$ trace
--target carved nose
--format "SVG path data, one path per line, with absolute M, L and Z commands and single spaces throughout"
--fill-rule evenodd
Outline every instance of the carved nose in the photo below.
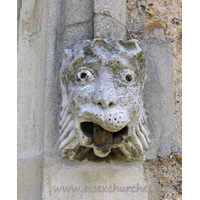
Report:
M 116 104 L 112 101 L 106 100 L 100 100 L 96 103 L 99 107 L 100 106 L 105 109 L 114 105 Z
M 115 91 L 112 88 L 112 90 L 105 88 L 104 89 L 104 90 L 100 88 L 94 93 L 94 95 L 93 102 L 98 106 L 99 106 L 105 109 L 113 106 L 116 105 L 116 99 L 117 99 Z

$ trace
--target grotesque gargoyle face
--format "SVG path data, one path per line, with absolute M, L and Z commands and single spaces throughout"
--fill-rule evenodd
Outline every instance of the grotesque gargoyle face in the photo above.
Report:
M 104 157 L 111 155 L 114 157 L 123 157 L 129 160 L 141 159 L 144 153 L 148 148 L 149 139 L 145 112 L 143 107 L 142 94 L 143 87 L 146 79 L 146 69 L 142 51 L 136 40 L 124 42 L 120 40 L 96 39 L 92 41 L 88 40 L 82 41 L 76 44 L 73 49 L 66 49 L 60 74 L 60 78 L 62 93 L 62 108 L 60 126 L 60 150 L 62 150 L 62 157 L 72 160 L 82 160 L 91 156 Z

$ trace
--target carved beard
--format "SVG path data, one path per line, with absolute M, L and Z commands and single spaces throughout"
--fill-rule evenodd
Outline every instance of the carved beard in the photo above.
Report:
M 87 138 L 81 138 L 82 134 L 80 128 L 77 127 L 77 123 L 70 111 L 69 107 L 65 107 L 62 111 L 60 115 L 61 116 L 61 120 L 59 124 L 60 128 L 60 141 L 61 143 L 59 148 L 62 152 L 62 158 L 67 158 L 70 160 L 77 160 L 82 161 L 82 160 L 90 158 L 92 154 L 94 155 L 93 149 L 90 144 L 92 143 L 92 139 Z M 139 160 L 143 159 L 144 152 L 148 150 L 148 145 L 150 141 L 149 138 L 149 132 L 147 126 L 147 118 L 144 112 L 144 109 L 142 109 L 137 125 L 133 125 L 131 122 L 128 126 L 128 133 L 121 136 L 121 140 L 120 144 L 113 144 L 111 151 L 113 152 L 109 153 L 117 157 L 124 158 L 128 160 Z M 80 144 L 80 140 L 81 142 L 83 144 Z

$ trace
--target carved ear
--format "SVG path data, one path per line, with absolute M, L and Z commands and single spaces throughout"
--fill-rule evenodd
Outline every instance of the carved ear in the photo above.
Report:
M 139 45 L 139 41 L 138 41 L 134 39 L 127 41 L 118 40 L 120 41 L 118 41 L 120 45 L 126 49 L 129 53 L 129 54 L 133 53 L 131 54 L 135 55 L 140 52 L 142 51 L 142 50 Z
M 67 69 L 67 67 L 71 61 L 73 56 L 73 52 L 72 49 L 66 49 L 65 48 L 62 62 L 61 71 L 60 69 L 60 74 L 61 86 L 64 80 L 65 83 L 65 77 Z
M 67 82 L 66 77 L 68 65 L 69 65 L 73 57 L 73 53 L 72 49 L 65 49 L 64 52 L 62 63 L 62 65 L 60 71 L 60 82 L 62 97 L 63 101 L 62 99 L 62 107 L 65 108 L 67 104 L 67 93 L 66 86 Z
M 66 58 L 70 60 L 72 59 L 73 54 L 72 49 L 65 49 L 64 51 L 65 55 L 65 59 Z
M 124 47 L 125 49 L 130 50 L 137 48 L 136 47 L 136 40 L 133 40 L 125 41 L 120 40 L 118 41 L 120 45 Z

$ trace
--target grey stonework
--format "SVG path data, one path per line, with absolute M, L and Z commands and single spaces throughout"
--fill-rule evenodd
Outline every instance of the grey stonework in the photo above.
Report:
M 47 31 L 46 27 L 48 19 L 48 10 L 43 8 L 47 8 L 47 1 L 33 0 L 23 0 L 20 5 L 19 18 L 18 50 L 18 57 L 17 86 L 18 90 L 17 119 L 18 126 L 17 128 L 18 134 L 17 138 L 18 148 L 17 147 L 18 155 L 18 174 L 17 178 L 18 186 L 18 200 L 33 199 L 41 199 L 42 196 L 43 172 L 44 142 L 44 127 L 45 119 L 44 115 L 45 111 L 45 104 L 46 64 L 47 46 L 46 41 Z
M 154 158 L 158 156 L 163 157 L 173 152 L 178 152 L 175 131 L 175 120 L 174 115 L 173 92 L 173 74 L 172 51 L 172 46 L 170 42 L 163 41 L 157 40 L 147 40 L 145 41 L 141 41 L 141 47 L 145 52 L 146 57 L 147 75 L 147 80 L 145 85 L 143 94 L 144 104 L 147 114 L 148 125 L 150 133 L 150 138 L 151 142 L 147 154 L 147 159 Z
M 126 6 L 126 2 L 123 0 L 114 1 L 116 0 L 87 0 L 81 1 L 83 0 L 77 0 L 69 1 L 65 0 L 63 4 L 62 12 L 63 24 L 64 29 L 63 30 L 62 45 L 63 50 L 66 48 L 72 48 L 78 41 L 87 39 L 91 40 L 95 38 L 120 39 L 126 39 L 126 11 L 125 13 Z
M 62 16 L 60 20 L 62 20 L 63 25 L 62 26 L 63 32 L 61 38 L 62 36 L 62 43 L 61 45 L 63 49 L 62 50 L 67 47 L 68 48 L 72 48 L 74 44 L 80 40 L 89 39 L 93 39 L 93 35 L 94 35 L 93 31 L 94 27 L 93 16 L 94 8 L 93 1 L 89 0 L 83 0 L 85 1 L 79 0 L 74 0 L 72 1 L 64 0 L 61 8 L 62 12 Z
M 95 25 L 94 30 L 94 37 L 97 38 L 108 38 L 117 39 L 115 38 L 121 39 L 125 39 L 126 37 L 126 30 L 124 26 L 117 21 L 112 18 L 105 16 L 106 15 L 97 14 L 96 16 L 95 14 L 94 21 Z
M 105 38 L 110 39 L 108 38 L 117 39 L 126 39 L 126 12 L 122 11 L 126 9 L 126 2 L 122 0 L 117 1 L 113 0 L 94 0 L 94 38 Z
M 66 50 L 66 57 L 63 61 L 63 66 L 61 70 L 61 82 L 63 101 L 63 110 L 61 114 L 60 131 L 61 135 L 60 139 L 61 143 L 60 147 L 64 158 L 69 157 L 71 160 L 76 159 L 82 160 L 86 157 L 92 157 L 91 150 L 84 147 L 94 148 L 94 153 L 100 157 L 106 157 L 110 152 L 110 150 L 104 154 L 96 151 L 93 144 L 93 128 L 89 131 L 92 135 L 88 136 L 83 133 L 84 132 L 80 125 L 73 125 L 72 120 L 76 123 L 78 112 L 75 110 L 83 104 L 87 108 L 87 103 L 94 104 L 94 107 L 90 105 L 87 109 L 88 114 L 84 121 L 97 123 L 109 131 L 115 133 L 126 126 L 119 127 L 118 129 L 105 125 L 105 123 L 112 124 L 114 123 L 107 118 L 98 121 L 93 115 L 98 115 L 106 113 L 109 111 L 111 115 L 118 112 L 116 109 L 117 105 L 112 106 L 113 110 L 109 107 L 101 111 L 98 105 L 93 101 L 94 91 L 91 91 L 91 83 L 87 84 L 87 88 L 85 95 L 82 92 L 86 86 L 81 84 L 82 90 L 78 89 L 76 85 L 77 83 L 73 81 L 73 76 L 66 75 L 69 73 L 76 74 L 76 70 L 81 66 L 81 62 L 86 67 L 95 54 L 99 55 L 103 54 L 102 48 L 109 48 L 114 50 L 107 50 L 107 59 L 112 59 L 113 56 L 121 62 L 124 58 L 126 61 L 125 52 L 123 56 L 111 52 L 120 51 L 113 45 L 115 40 L 107 40 L 97 39 L 93 42 L 89 41 L 83 41 L 76 44 L 73 50 L 71 49 Z M 173 83 L 171 78 L 173 73 L 172 64 L 171 45 L 170 43 L 157 40 L 150 40 L 148 41 L 142 41 L 141 45 L 146 54 L 145 60 L 147 67 L 147 82 L 145 85 L 143 94 L 144 106 L 148 115 L 146 129 L 149 127 L 150 135 L 150 147 L 147 153 L 147 158 L 154 158 L 158 156 L 164 157 L 173 152 L 177 152 L 177 148 L 175 134 L 174 111 L 173 106 Z M 100 76 L 99 72 L 102 67 L 105 71 L 113 66 L 102 56 L 101 64 L 96 64 L 99 68 L 98 76 L 102 82 L 95 86 L 95 90 L 101 87 L 101 99 L 107 99 L 112 102 L 112 95 L 110 83 L 114 81 L 114 77 L 110 74 L 109 81 L 105 78 L 108 76 Z M 120 151 L 130 160 L 138 156 L 134 156 L 134 152 L 139 152 L 134 143 L 131 145 L 125 142 L 120 148 Z M 120 94 L 116 97 L 115 104 L 120 104 L 120 102 L 126 98 L 129 102 L 128 104 L 133 107 L 136 96 L 134 89 L 132 90 L 124 91 L 124 96 Z M 123 50 L 131 53 L 135 48 L 131 49 L 131 41 L 124 43 L 128 47 Z M 93 78 L 92 83 L 98 79 L 93 73 L 88 71 L 89 75 L 85 75 Z M 110 139 L 112 144 L 112 150 L 116 150 L 120 147 L 114 144 L 114 140 Z M 129 116 L 131 120 L 136 121 L 135 117 L 136 113 Z M 112 152 L 113 155 L 124 157 L 119 152 Z M 86 73 L 87 69 L 83 68 L 79 73 Z M 94 46 L 95 42 L 102 44 L 99 46 Z M 95 59 L 94 63 L 99 63 L 101 62 Z M 114 88 L 119 91 L 120 87 L 117 86 Z M 129 92 L 133 98 L 127 97 Z M 78 94 L 81 98 L 74 99 Z M 124 140 L 128 140 L 130 133 L 127 139 L 124 134 Z M 129 67 L 125 62 L 123 67 Z M 109 82 L 108 86 L 104 85 L 105 82 Z M 110 69 L 106 74 L 112 73 Z M 138 133 L 135 129 L 137 137 L 139 137 Z M 132 43 L 138 44 L 134 40 Z M 75 67 L 69 67 L 73 64 Z M 135 65 L 134 61 L 131 65 Z M 120 100 L 120 96 L 124 97 Z M 88 102 L 83 99 L 88 99 Z M 74 104 L 76 101 L 76 107 Z M 123 109 L 127 109 L 125 106 Z M 126 121 L 124 118 L 122 121 Z M 79 90 L 80 94 L 77 93 Z M 141 65 L 145 64 L 139 63 Z
M 121 186 L 137 186 L 137 182 L 142 186 L 146 186 L 143 171 L 142 163 L 134 162 L 112 162 L 108 163 L 104 162 L 72 162 L 61 158 L 59 151 L 59 125 L 62 99 L 60 90 L 59 75 L 64 49 L 73 47 L 81 39 L 94 40 L 94 21 L 90 14 L 95 12 L 87 13 L 81 22 L 73 22 L 69 17 L 74 15 L 69 9 L 68 18 L 65 17 L 65 8 L 67 3 L 78 3 L 74 0 L 73 1 L 53 0 L 24 0 L 19 2 L 18 20 L 19 24 L 18 39 L 18 200 L 33 199 L 56 199 L 60 198 L 75 199 L 147 199 L 147 193 L 102 193 L 100 196 L 99 193 L 59 193 L 54 191 L 54 186 L 112 186 L 115 184 Z M 149 41 L 141 41 L 140 47 L 146 51 L 147 82 L 144 88 L 144 106 L 147 112 L 150 142 L 147 154 L 147 158 L 154 158 L 157 156 L 165 156 L 176 150 L 176 144 L 174 130 L 173 97 L 172 76 L 171 44 L 167 42 Z M 107 19 L 111 19 L 122 28 L 124 24 L 125 17 L 119 18 L 115 15 L 118 11 L 113 11 L 111 6 L 109 15 Z M 90 4 L 91 1 L 84 0 L 84 9 L 95 9 Z M 125 10 L 122 10 L 118 13 L 125 14 Z M 101 13 L 96 15 L 107 16 Z M 116 7 L 120 9 L 126 7 Z

